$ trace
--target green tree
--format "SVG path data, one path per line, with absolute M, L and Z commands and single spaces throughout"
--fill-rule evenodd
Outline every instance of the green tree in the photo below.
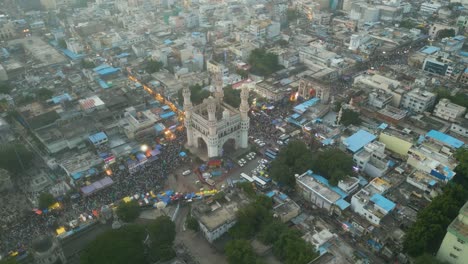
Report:
M 411 256 L 416 257 L 426 253 L 430 254 L 437 251 L 446 233 L 446 230 L 448 226 L 458 214 L 459 209 L 462 207 L 468 198 L 468 191 L 458 184 L 450 183 L 444 187 L 444 193 L 434 198 L 430 204 L 419 212 L 415 223 L 411 225 L 406 232 L 403 244 L 403 250 Z
M 237 187 L 241 189 L 251 198 L 255 197 L 256 194 L 254 189 L 251 183 L 249 182 L 238 182 L 237 185 Z
M 193 217 L 194 216 L 188 215 L 186 219 L 186 227 L 195 232 L 198 232 L 199 230 L 199 226 L 198 221 Z
M 399 27 L 404 28 L 411 29 L 416 27 L 416 23 L 411 20 L 405 19 L 407 20 L 402 20 L 399 25 Z
M 247 264 L 255 264 L 256 262 L 257 257 L 254 252 L 253 249 L 250 244 L 249 241 L 245 240 L 232 240 L 227 243 L 225 247 L 225 251 L 228 261 L 229 264 L 240 264 L 238 263 Z
M 62 49 L 67 49 L 67 44 L 64 38 L 60 38 L 58 41 L 58 46 Z
M 347 176 L 351 175 L 352 171 L 353 163 L 352 157 L 348 155 L 342 151 L 338 149 L 326 149 L 326 150 L 319 152 L 314 159 L 313 164 L 313 168 L 318 172 L 328 179 L 331 185 L 336 186 L 338 182 Z
M 188 87 L 191 93 L 191 96 L 190 96 L 192 104 L 196 105 L 202 103 L 204 99 L 209 97 L 211 94 L 210 92 L 204 89 L 201 85 L 197 84 Z M 178 90 L 178 101 L 180 105 L 183 105 L 183 89 Z
M 33 157 L 33 153 L 28 150 L 24 145 L 20 144 L 12 143 L 7 144 L 0 144 L 0 167 L 9 171 L 13 173 L 17 173 L 22 172 L 24 167 L 25 170 L 29 168 L 32 163 Z
M 359 116 L 359 113 L 352 110 L 347 109 L 343 109 L 341 120 L 341 124 L 346 126 L 353 125 L 360 125 L 362 121 Z
M 339 101 L 336 101 L 333 106 L 333 111 L 335 112 L 339 112 L 341 108 L 343 103 Z
M 237 222 L 234 227 L 229 230 L 229 234 L 233 237 L 237 239 L 248 239 L 254 236 L 256 232 L 260 229 L 260 226 L 269 222 L 273 219 L 271 208 L 272 202 L 267 199 L 263 197 L 260 197 L 248 205 L 240 209 L 237 213 Z
M 134 225 L 126 225 L 118 229 L 108 231 L 98 236 L 95 240 L 88 244 L 84 251 L 81 255 L 80 260 L 80 264 L 92 264 L 96 263 L 105 264 L 117 264 L 140 263 L 144 264 L 149 262 L 146 260 L 143 241 L 145 240 L 145 231 L 142 226 Z
M 14 257 L 7 257 L 9 258 L 5 258 L 1 260 L 0 259 L 0 264 L 18 264 L 18 263 Z
M 252 51 L 249 57 L 248 61 L 251 67 L 250 71 L 254 74 L 264 76 L 268 76 L 282 68 L 278 63 L 278 57 L 275 53 L 268 52 L 264 49 L 257 48 Z
M 296 9 L 290 9 L 292 8 L 288 9 L 286 15 L 287 13 L 287 19 L 289 23 L 296 21 L 299 17 L 300 14 L 298 10 Z
M 86 69 L 91 69 L 96 67 L 96 65 L 93 61 L 85 59 L 84 59 L 82 60 L 81 61 L 81 66 Z
M 258 235 L 258 239 L 262 242 L 267 245 L 271 245 L 272 244 L 279 239 L 279 236 L 288 229 L 286 225 L 278 220 L 274 219 L 271 223 L 264 225 L 263 224 Z
M 140 211 L 139 205 L 138 205 L 137 201 L 133 200 L 129 202 L 121 202 L 117 208 L 116 212 L 118 217 L 123 221 L 128 223 L 133 221 L 138 218 Z
M 53 96 L 53 92 L 50 90 L 45 88 L 41 88 L 36 91 L 36 97 L 40 100 L 45 100 L 49 99 Z
M 11 91 L 11 87 L 8 82 L 0 82 L 0 94 L 9 94 Z
M 294 188 L 295 184 L 295 174 L 301 174 L 310 169 L 313 160 L 311 152 L 307 148 L 304 142 L 296 140 L 291 140 L 287 146 L 281 149 L 279 153 L 277 158 L 271 164 L 270 173 L 271 177 L 281 184 L 287 187 Z
M 464 187 L 466 189 L 468 189 L 468 149 L 466 148 L 459 148 L 455 154 L 454 156 L 459 163 L 459 164 L 455 169 L 456 175 L 454 179 L 454 181 L 458 183 Z
M 274 244 L 273 248 L 273 252 L 280 260 L 286 264 L 306 264 L 310 262 L 318 256 L 318 255 L 307 242 L 302 239 L 299 232 L 300 231 L 289 229 L 282 233 Z
M 224 93 L 224 102 L 235 108 L 238 108 L 240 105 L 241 101 L 240 94 L 240 90 L 233 89 L 232 86 L 228 86 L 223 89 Z
M 440 39 L 438 40 L 449 37 L 454 37 L 455 35 L 455 30 L 450 28 L 448 29 L 443 29 L 438 31 L 437 35 L 437 39 Z
M 148 61 L 146 65 L 146 71 L 151 74 L 157 72 L 158 72 L 163 68 L 164 64 L 162 62 L 154 60 L 153 61 L 152 59 Z
M 50 206 L 56 202 L 56 201 L 55 197 L 52 194 L 44 192 L 39 195 L 38 203 L 40 209 L 46 209 Z
M 150 255 L 153 261 L 166 261 L 171 259 L 175 257 L 175 253 L 172 248 L 176 233 L 175 229 L 175 225 L 168 216 L 160 216 L 153 221 L 148 227 L 148 231 L 150 238 L 151 242 L 150 247 Z
M 241 76 L 242 79 L 247 79 L 248 77 L 248 71 L 242 69 L 238 69 L 237 68 L 236 73 Z

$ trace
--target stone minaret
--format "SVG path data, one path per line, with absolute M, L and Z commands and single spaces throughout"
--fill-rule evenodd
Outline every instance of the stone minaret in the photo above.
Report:
M 241 119 L 241 126 L 240 139 L 239 146 L 242 148 L 247 148 L 248 146 L 248 141 L 249 119 L 248 112 L 250 108 L 248 102 L 249 94 L 249 90 L 247 87 L 243 87 L 241 91 L 241 103 L 239 108 Z
M 193 146 L 194 142 L 193 141 L 193 133 L 192 129 L 191 122 L 193 107 L 190 97 L 191 95 L 190 91 L 188 87 L 184 87 L 186 88 L 183 88 L 183 94 L 184 102 L 183 106 L 185 113 L 184 125 L 185 125 L 187 136 L 187 146 L 189 147 Z
M 223 102 L 224 93 L 223 88 L 223 84 L 222 75 L 221 73 L 217 73 L 213 76 L 214 78 L 214 85 L 216 90 L 215 91 L 215 97 L 219 102 Z
M 205 99 L 206 107 L 207 105 L 208 119 L 208 129 L 209 131 L 207 143 L 208 153 L 208 157 L 210 158 L 219 156 L 218 155 L 218 145 L 217 124 L 216 116 L 217 106 L 217 100 L 214 98 L 210 96 L 209 98 Z

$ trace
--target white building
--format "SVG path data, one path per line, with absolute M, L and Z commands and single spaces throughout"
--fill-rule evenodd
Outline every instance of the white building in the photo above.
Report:
M 388 105 L 392 102 L 393 95 L 389 93 L 387 93 L 383 90 L 378 90 L 371 92 L 369 95 L 368 104 L 374 107 L 381 109 L 385 108 Z
M 390 186 L 388 182 L 379 178 L 374 178 L 368 185 L 352 196 L 351 201 L 351 209 L 355 212 L 362 216 L 375 226 L 379 226 L 382 219 L 387 215 L 395 208 L 396 204 L 383 196 L 382 197 L 382 193 L 386 191 Z
M 466 119 L 461 119 L 461 121 L 453 122 L 450 128 L 450 131 L 464 137 L 468 137 L 468 120 Z
M 71 51 L 76 54 L 81 54 L 84 48 L 82 44 L 76 39 L 72 38 L 66 40 L 67 49 Z
M 358 152 L 353 155 L 353 159 L 359 169 L 368 175 L 372 177 L 381 177 L 388 171 L 389 167 L 389 161 L 385 153 L 385 144 L 379 141 L 375 141 L 366 145 L 362 150 Z
M 451 103 L 449 99 L 444 98 L 439 101 L 439 103 L 435 106 L 434 115 L 445 120 L 450 121 L 454 121 L 458 118 L 462 117 L 463 115 L 466 111 L 466 107 L 461 106 L 453 103 Z
M 442 7 L 441 4 L 437 3 L 432 3 L 424 2 L 426 3 L 422 3 L 420 8 L 420 12 L 427 14 L 432 14 L 436 12 Z
M 413 112 L 417 113 L 421 113 L 432 107 L 435 102 L 436 96 L 435 94 L 427 91 L 423 91 L 418 89 L 415 89 L 405 94 L 404 95 L 401 104 L 402 104 L 402 108 L 413 111 Z

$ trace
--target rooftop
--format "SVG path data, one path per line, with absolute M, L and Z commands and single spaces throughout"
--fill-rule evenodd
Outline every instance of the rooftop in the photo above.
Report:
M 364 146 L 373 141 L 377 138 L 375 135 L 361 129 L 351 136 L 345 139 L 343 143 L 347 148 L 349 150 L 354 153 L 362 149 Z
M 442 132 L 434 130 L 430 130 L 426 135 L 426 137 L 430 138 L 443 143 L 444 144 L 457 149 L 463 146 L 464 144 L 464 142 Z
M 465 241 L 466 242 L 468 242 L 468 202 L 466 202 L 462 208 L 460 210 L 458 217 L 454 219 L 450 225 L 449 224 L 448 231 L 454 232 L 453 233 L 459 238 Z
M 380 194 L 375 194 L 371 197 L 370 201 L 374 202 L 376 205 L 388 212 L 389 212 L 395 208 L 396 204 L 393 202 L 389 200 Z

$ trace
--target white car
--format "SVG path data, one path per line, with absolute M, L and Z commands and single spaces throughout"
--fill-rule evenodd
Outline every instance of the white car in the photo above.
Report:
M 261 147 L 265 146 L 265 144 L 266 143 L 262 142 L 258 145 Z
M 238 162 L 238 164 L 241 168 L 242 167 L 246 164 L 244 163 Z

